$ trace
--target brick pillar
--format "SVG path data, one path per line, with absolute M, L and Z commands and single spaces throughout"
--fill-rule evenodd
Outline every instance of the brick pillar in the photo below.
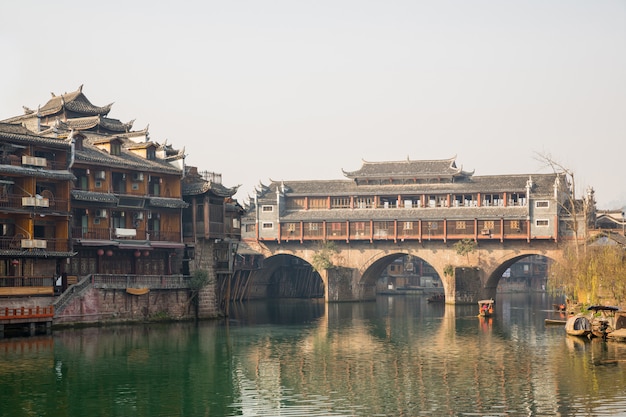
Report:
M 196 269 L 208 271 L 209 284 L 200 290 L 198 296 L 198 318 L 203 319 L 214 318 L 218 317 L 219 307 L 216 300 L 215 289 L 217 278 L 215 271 L 214 248 L 214 242 L 210 240 L 201 240 L 196 243 L 195 252 L 195 258 L 190 263 L 190 274 L 193 274 Z

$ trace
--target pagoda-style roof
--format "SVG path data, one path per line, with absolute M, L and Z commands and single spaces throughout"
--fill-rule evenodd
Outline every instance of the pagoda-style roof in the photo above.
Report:
M 532 192 L 534 196 L 544 195 L 549 196 L 553 194 L 555 181 L 562 174 L 551 173 L 547 174 L 526 174 L 479 176 L 474 176 L 453 182 L 415 183 L 391 184 L 367 184 L 359 185 L 350 180 L 323 180 L 301 181 L 272 181 L 269 186 L 262 186 L 257 192 L 258 197 L 268 196 L 273 200 L 277 191 L 290 197 L 308 196 L 312 197 L 335 196 L 351 196 L 368 195 L 391 196 L 402 194 L 422 194 L 426 193 L 447 194 L 512 192 L 524 193 L 529 182 L 532 182 Z
M 98 166 L 104 166 L 142 171 L 147 172 L 160 173 L 176 175 L 182 175 L 182 171 L 164 160 L 157 158 L 153 160 L 144 158 L 131 152 L 123 152 L 119 155 L 112 155 L 105 151 L 98 148 L 95 143 L 114 140 L 120 141 L 123 145 L 130 144 L 129 140 L 123 137 L 103 138 L 99 136 L 88 137 L 83 140 L 83 148 L 75 150 L 75 156 L 76 164 L 86 164 Z
M 27 145 L 41 145 L 52 146 L 60 148 L 70 148 L 71 142 L 67 140 L 46 137 L 36 134 L 35 134 L 26 128 L 18 124 L 0 123 L 0 138 L 13 141 L 20 144 Z
M 40 132 L 43 135 L 55 132 L 70 131 L 70 130 L 83 131 L 97 130 L 101 133 L 117 134 L 122 133 L 128 133 L 132 128 L 134 121 L 123 123 L 116 119 L 112 119 L 98 115 L 94 116 L 68 119 L 64 121 L 57 118 L 53 124 L 47 129 Z
M 455 157 L 442 160 L 412 160 L 396 161 L 374 162 L 363 161 L 362 167 L 358 170 L 354 171 L 348 171 L 342 170 L 345 176 L 359 183 L 363 183 L 369 181 L 392 180 L 412 180 L 416 181 L 426 179 L 451 180 L 457 177 L 470 177 L 474 172 L 467 172 L 456 166 Z
M 209 192 L 217 196 L 226 198 L 231 197 L 237 192 L 239 185 L 234 187 L 229 188 L 224 186 L 219 182 L 210 180 L 207 179 L 198 172 L 196 167 L 187 167 L 187 171 L 185 176 L 182 181 L 182 192 L 183 196 L 201 195 Z M 222 178 L 220 174 L 218 178 Z
M 88 116 L 106 116 L 110 111 L 113 103 L 101 107 L 93 105 L 82 92 L 82 85 L 75 91 L 57 96 L 52 92 L 52 98 L 43 106 L 38 109 L 38 117 L 45 117 L 61 113 L 64 109 L 77 114 Z

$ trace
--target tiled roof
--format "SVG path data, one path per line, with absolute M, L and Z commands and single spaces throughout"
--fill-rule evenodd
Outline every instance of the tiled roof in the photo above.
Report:
M 371 162 L 363 161 L 362 167 L 358 170 L 349 172 L 343 171 L 345 176 L 352 179 L 402 179 L 445 178 L 449 178 L 459 176 L 467 176 L 472 174 L 463 171 L 456 167 L 455 158 L 443 160 L 414 160 L 375 162 Z
M 98 202 L 103 203 L 118 204 L 118 198 L 114 194 L 95 192 L 73 189 L 71 193 L 73 199 L 82 201 L 91 202 Z
M 22 175 L 26 177 L 31 177 L 57 180 L 72 181 L 77 178 L 72 173 L 67 170 L 50 170 L 43 168 L 34 168 L 26 166 L 5 165 L 1 163 L 0 168 L 0 173 L 7 174 L 13 174 Z
M 224 186 L 220 183 L 206 180 L 200 175 L 197 172 L 191 173 L 192 170 L 188 169 L 187 175 L 182 179 L 182 192 L 183 196 L 201 195 L 209 191 L 214 194 L 221 197 L 232 197 L 238 190 L 239 186 L 237 186 L 230 188 Z
M 59 113 L 64 107 L 68 110 L 76 113 L 88 115 L 105 115 L 109 113 L 113 103 L 102 107 L 94 106 L 82 93 L 82 86 L 80 86 L 78 90 L 58 96 L 54 95 L 44 106 L 40 107 L 38 113 L 40 117 L 43 117 Z
M 70 252 L 52 251 L 41 249 L 12 249 L 8 250 L 0 250 L 0 255 L 5 256 L 15 257 L 32 258 L 68 258 L 77 255 L 77 252 Z
M 181 170 L 173 166 L 166 161 L 157 158 L 153 160 L 144 158 L 129 152 L 123 151 L 120 156 L 115 155 L 111 155 L 107 152 L 99 149 L 92 145 L 96 138 L 88 138 L 83 141 L 83 149 L 77 150 L 75 158 L 77 163 L 93 164 L 103 166 L 105 165 L 110 167 L 123 168 L 131 170 L 137 170 L 145 172 L 154 172 L 172 174 L 181 174 Z M 120 137 L 123 142 L 129 139 Z
M 285 213 L 281 218 L 281 222 L 300 221 L 368 221 L 372 219 L 379 221 L 390 221 L 397 220 L 401 221 L 430 220 L 452 220 L 456 219 L 465 220 L 469 218 L 517 220 L 525 220 L 528 215 L 528 207 L 513 206 L 515 207 L 476 207 L 448 208 L 439 210 L 430 208 L 415 208 L 411 209 L 403 208 L 373 209 L 343 209 L 301 210 Z
M 553 188 L 557 173 L 527 175 L 529 174 L 488 176 L 474 176 L 448 183 L 399 184 L 379 185 L 357 185 L 354 181 L 348 180 L 283 181 L 274 181 L 265 190 L 264 195 L 274 198 L 277 189 L 284 189 L 287 196 L 349 196 L 368 195 L 391 196 L 403 194 L 459 194 L 468 193 L 525 192 L 528 181 L 532 180 L 533 187 L 532 192 L 535 196 L 542 195 L 548 196 L 553 194 Z
M 69 150 L 71 143 L 62 139 L 53 138 L 37 135 L 20 125 L 4 123 L 0 123 L 0 139 L 9 140 L 19 144 L 32 145 L 39 145 L 54 146 L 60 148 L 66 148 Z
M 156 197 L 151 197 L 148 204 L 154 207 L 171 208 L 186 208 L 190 205 L 181 199 L 170 198 Z
M 98 126 L 103 129 L 111 133 L 128 133 L 132 127 L 133 121 L 127 123 L 123 123 L 116 119 L 107 118 L 99 115 L 93 116 L 76 118 L 72 118 L 65 120 L 56 119 L 54 123 L 47 129 L 41 132 L 41 134 L 46 134 L 54 132 L 68 131 L 72 130 L 85 131 L 93 129 Z

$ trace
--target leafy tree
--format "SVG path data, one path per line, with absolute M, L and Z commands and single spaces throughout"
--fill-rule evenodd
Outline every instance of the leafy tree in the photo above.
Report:
M 456 252 L 460 256 L 467 256 L 468 266 L 470 263 L 469 254 L 474 252 L 477 246 L 477 242 L 472 239 L 467 238 L 456 242 L 453 246 Z
M 337 253 L 338 251 L 334 242 L 328 241 L 324 241 L 313 256 L 312 263 L 313 268 L 316 272 L 320 272 L 334 267 L 333 258 Z

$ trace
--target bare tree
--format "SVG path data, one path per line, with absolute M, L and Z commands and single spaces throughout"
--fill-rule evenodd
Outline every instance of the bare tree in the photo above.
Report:
M 594 192 L 592 188 L 588 188 L 585 195 L 582 199 L 578 199 L 574 171 L 568 168 L 564 165 L 553 158 L 550 154 L 544 153 L 536 153 L 536 159 L 547 167 L 551 168 L 554 173 L 558 174 L 557 181 L 555 185 L 555 198 L 559 206 L 559 219 L 563 212 L 567 218 L 566 222 L 573 233 L 575 249 L 577 259 L 580 255 L 580 243 L 582 242 L 584 250 L 586 250 L 586 244 L 590 222 L 595 211 L 595 205 Z M 582 219 L 582 229 L 581 226 L 581 217 Z

